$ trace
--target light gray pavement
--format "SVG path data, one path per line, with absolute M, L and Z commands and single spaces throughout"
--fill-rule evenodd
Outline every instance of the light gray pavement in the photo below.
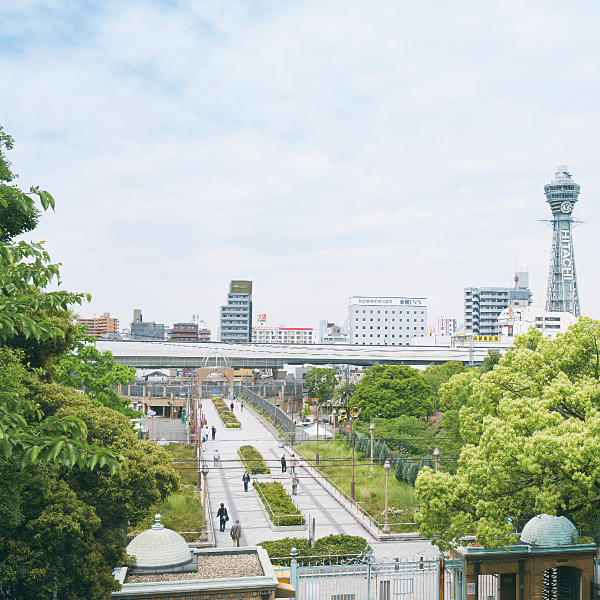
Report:
M 271 479 L 280 481 L 291 494 L 291 473 L 281 473 L 280 459 L 283 451 L 270 431 L 260 422 L 252 409 L 247 407 L 241 410 L 239 401 L 234 412 L 242 425 L 241 429 L 227 429 L 222 425 L 211 400 L 206 398 L 201 402 L 209 427 L 215 425 L 217 429 L 216 440 L 205 443 L 206 460 L 209 466 L 208 487 L 217 547 L 233 546 L 228 530 L 239 517 L 243 533 L 241 545 L 255 545 L 263 541 L 279 539 L 286 537 L 308 537 L 308 531 L 284 533 L 272 531 L 265 517 L 251 483 L 247 494 L 243 489 L 242 477 L 244 470 L 237 454 L 238 447 L 247 444 L 253 445 L 262 454 L 271 470 Z M 365 537 L 371 544 L 377 557 L 385 556 L 403 558 L 418 556 L 437 556 L 438 550 L 427 541 L 378 542 L 359 525 L 351 514 L 306 472 L 298 472 L 300 483 L 297 496 L 292 497 L 306 517 L 310 516 L 316 518 L 316 538 L 332 534 L 345 534 Z M 225 534 L 220 532 L 216 512 L 222 501 L 227 508 L 230 517 Z M 218 469 L 213 466 L 213 454 L 217 448 L 221 457 Z M 269 476 L 258 476 L 262 481 Z

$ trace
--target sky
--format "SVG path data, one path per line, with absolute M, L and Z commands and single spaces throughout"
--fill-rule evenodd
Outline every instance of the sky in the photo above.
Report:
M 23 189 L 36 184 L 52 193 L 58 205 L 26 239 L 44 240 L 53 260 L 61 262 L 63 288 L 92 294 L 92 301 L 77 310 L 86 318 L 108 311 L 127 327 L 137 307 L 145 319 L 170 324 L 200 315 L 216 334 L 220 305 L 225 303 L 230 279 L 252 279 L 254 313 L 267 313 L 268 324 L 316 328 L 321 318 L 343 323 L 348 313 L 348 298 L 355 295 L 427 297 L 430 324 L 438 315 L 463 321 L 463 287 L 511 285 L 516 266 L 529 271 L 535 305 L 544 303 L 552 232 L 541 220 L 551 215 L 542 188 L 553 179 L 557 165 L 566 164 L 582 191 L 573 215 L 586 222 L 575 230 L 574 241 L 582 314 L 600 317 L 599 239 L 598 162 L 600 139 L 600 6 L 594 2 L 480 1 L 229 0 L 183 1 L 118 0 L 4 0 L 0 4 L 0 124 L 17 142 L 9 157 Z

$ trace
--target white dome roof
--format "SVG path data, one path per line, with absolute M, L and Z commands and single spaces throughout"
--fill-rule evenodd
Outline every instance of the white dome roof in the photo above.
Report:
M 157 514 L 155 518 L 156 522 L 151 529 L 143 532 L 134 538 L 127 547 L 127 553 L 136 557 L 135 568 L 173 567 L 191 562 L 192 558 L 189 547 L 183 537 L 171 530 L 166 528 L 160 523 L 161 515 Z

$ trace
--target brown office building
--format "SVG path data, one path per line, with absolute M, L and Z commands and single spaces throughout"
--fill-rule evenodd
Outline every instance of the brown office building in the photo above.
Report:
M 171 336 L 170 336 L 173 341 L 179 341 L 198 342 L 198 325 L 195 323 L 175 323 L 171 331 Z
M 99 339 L 108 333 L 119 333 L 119 323 L 118 319 L 110 317 L 110 313 L 104 313 L 99 317 L 90 319 L 78 318 L 76 323 L 87 326 L 87 330 L 84 335 L 87 337 L 92 337 Z

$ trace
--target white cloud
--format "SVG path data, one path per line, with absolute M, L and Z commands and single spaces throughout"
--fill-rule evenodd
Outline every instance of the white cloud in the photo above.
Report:
M 600 183 L 595 166 L 599 122 L 597 8 L 552 2 L 461 4 L 333 1 L 223 2 L 12 2 L 0 5 L 0 122 L 18 141 L 11 158 L 24 188 L 37 183 L 53 192 L 58 201 L 57 214 L 44 217 L 36 236 L 46 239 L 54 259 L 64 262 L 63 279 L 69 289 L 90 291 L 95 299 L 85 314 L 109 310 L 127 323 L 133 308 L 141 304 L 145 315 L 170 324 L 199 312 L 216 329 L 219 303 L 224 302 L 229 279 L 244 275 L 254 280 L 256 308 L 276 322 L 315 325 L 321 317 L 345 319 L 347 297 L 356 293 L 429 296 L 431 313 L 461 318 L 463 286 L 509 283 L 516 263 L 529 266 L 535 298 L 544 294 L 551 234 L 538 220 L 548 215 L 542 191 L 558 164 L 568 163 L 583 191 L 575 214 L 589 223 L 576 231 L 575 242 L 583 312 L 599 316 L 594 226 L 600 215 L 592 199 Z

